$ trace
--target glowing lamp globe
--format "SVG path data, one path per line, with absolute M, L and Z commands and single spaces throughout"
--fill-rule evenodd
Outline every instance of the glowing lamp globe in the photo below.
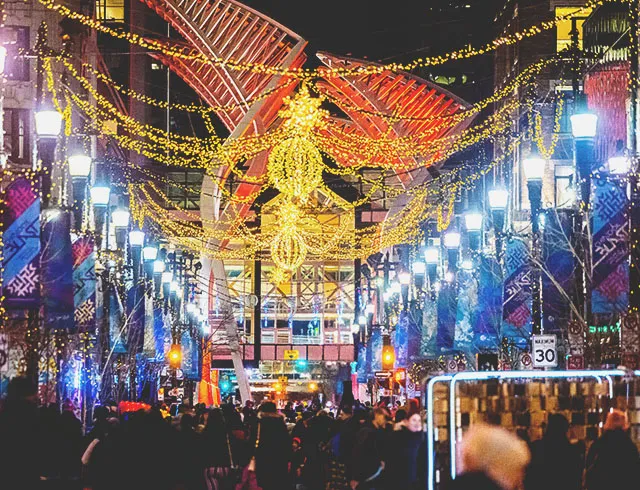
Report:
M 155 260 L 153 266 L 153 270 L 154 274 L 160 274 L 164 273 L 165 269 L 165 262 L 161 260 Z
M 546 161 L 540 156 L 536 154 L 532 154 L 524 160 L 523 164 L 525 176 L 528 181 L 538 181 L 543 179 L 546 165 Z
M 393 282 L 390 286 L 389 291 L 393 294 L 400 294 L 401 292 L 401 284 L 398 282 Z
M 79 179 L 86 178 L 90 175 L 92 160 L 90 156 L 82 154 L 75 154 L 68 158 L 69 173 L 73 179 Z
M 144 243 L 145 234 L 143 231 L 139 230 L 133 230 L 129 232 L 129 242 L 132 247 L 142 247 Z
M 424 254 L 426 264 L 434 265 L 439 263 L 439 249 L 436 247 L 427 247 Z
M 412 265 L 412 270 L 414 274 L 421 275 L 425 274 L 426 270 L 426 266 L 425 262 L 419 261 L 414 261 Z
M 90 193 L 92 204 L 96 207 L 105 207 L 109 204 L 110 198 L 110 187 L 106 186 L 94 186 L 90 189 Z
M 399 273 L 398 278 L 400 285 L 409 285 L 411 282 L 411 276 L 409 272 L 405 271 Z
M 176 294 L 180 291 L 181 288 L 179 283 L 177 281 L 173 280 L 172 280 L 170 284 L 170 292 Z
M 474 267 L 473 261 L 469 259 L 465 259 L 461 262 L 460 266 L 462 270 L 468 271 L 472 271 Z
M 157 257 L 158 253 L 158 249 L 156 247 L 149 245 L 148 245 L 144 247 L 142 251 L 143 259 L 146 262 L 155 261 Z
M 35 116 L 36 134 L 41 138 L 57 138 L 61 131 L 63 117 L 60 113 L 54 110 L 40 110 L 40 111 L 35 112 L 34 118 Z
M 186 309 L 187 313 L 192 314 L 194 314 L 196 311 L 196 305 L 193 303 L 189 303 L 186 305 Z
M 482 230 L 483 216 L 481 213 L 474 212 L 470 212 L 465 215 L 465 222 L 467 230 L 471 232 L 477 232 Z
M 372 303 L 368 303 L 365 308 L 365 312 L 367 315 L 371 315 L 373 314 L 375 309 L 373 304 Z
M 124 208 L 119 208 L 114 210 L 112 214 L 112 222 L 115 228 L 127 228 L 129 225 L 130 214 L 128 210 Z
M 488 191 L 488 195 L 489 203 L 490 208 L 494 210 L 502 210 L 506 209 L 508 202 L 509 192 L 505 189 L 494 189 Z
M 572 132 L 574 138 L 594 138 L 596 134 L 598 117 L 594 114 L 585 112 L 576 114 L 570 116 Z
M 358 324 L 362 326 L 365 326 L 367 323 L 367 319 L 365 315 L 360 315 L 358 320 Z
M 609 171 L 611 174 L 620 175 L 626 174 L 630 168 L 630 159 L 626 156 L 615 156 L 609 158 L 608 163 Z
M 459 232 L 454 231 L 450 231 L 445 234 L 443 238 L 444 246 L 449 249 L 454 249 L 459 248 L 461 240 L 461 236 Z

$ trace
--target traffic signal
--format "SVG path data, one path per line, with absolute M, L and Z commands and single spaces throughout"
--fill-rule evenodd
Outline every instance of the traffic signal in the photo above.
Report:
M 182 352 L 180 344 L 172 344 L 168 354 L 169 365 L 173 368 L 180 368 L 182 359 Z
M 395 352 L 394 348 L 390 343 L 390 337 L 387 335 L 383 337 L 382 358 L 382 370 L 386 371 L 393 370 L 395 363 Z

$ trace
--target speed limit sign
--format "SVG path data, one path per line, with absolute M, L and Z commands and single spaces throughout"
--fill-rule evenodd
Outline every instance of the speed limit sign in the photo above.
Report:
M 557 367 L 558 363 L 557 356 L 556 342 L 557 340 L 556 335 L 534 335 L 532 338 L 532 353 L 533 367 L 538 368 L 542 368 Z

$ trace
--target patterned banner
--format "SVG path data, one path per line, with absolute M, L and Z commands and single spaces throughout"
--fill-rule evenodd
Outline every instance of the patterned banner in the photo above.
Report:
M 505 269 L 506 277 L 504 284 L 502 327 L 501 335 L 523 346 L 528 343 L 532 329 L 532 292 L 530 259 L 528 246 L 522 239 L 514 238 L 507 243 L 505 257 Z
M 181 340 L 182 348 L 182 369 L 186 380 L 200 380 L 200 339 L 198 335 L 191 332 L 188 329 L 183 332 Z
M 88 330 L 96 326 L 96 283 L 94 242 L 92 237 L 88 236 L 78 236 L 72 243 L 73 263 L 74 303 L 75 312 L 74 315 L 76 328 L 84 330 Z
M 73 269 L 73 256 L 70 233 L 70 213 L 57 210 L 47 210 L 47 218 L 42 227 L 42 242 L 41 267 L 42 292 L 44 307 L 44 321 L 46 328 L 54 330 L 72 330 L 74 326 L 74 292 Z
M 408 337 L 409 325 L 412 321 L 410 312 L 406 310 L 402 310 L 399 316 L 398 322 L 396 326 L 394 340 L 393 344 L 395 349 L 396 359 L 396 367 L 406 367 L 408 363 Z
M 454 349 L 463 352 L 468 356 L 472 354 L 473 348 L 474 333 L 473 324 L 474 317 L 478 304 L 478 282 L 474 276 L 473 272 L 464 270 L 459 272 L 459 283 L 454 344 Z
M 456 284 L 443 281 L 438 295 L 437 308 L 437 350 L 438 354 L 446 353 L 453 349 L 456 318 L 457 290 Z
M 437 356 L 436 342 L 437 336 L 437 300 L 429 291 L 425 295 L 423 306 L 422 333 L 420 353 L 422 357 L 433 357 Z
M 478 289 L 478 298 L 477 307 L 474 319 L 474 342 L 476 350 L 496 350 L 499 345 L 498 339 L 499 335 L 502 315 L 502 273 L 500 265 L 494 257 L 480 256 L 480 273 Z
M 143 348 L 144 340 L 145 303 L 144 284 L 133 285 L 132 283 L 127 291 L 127 316 L 128 320 L 127 339 L 127 346 L 130 352 L 141 353 Z
M 418 361 L 420 358 L 420 352 L 422 332 L 423 311 L 419 304 L 413 302 L 410 308 L 410 320 L 408 323 L 408 346 L 407 350 L 408 354 L 408 362 L 411 363 Z
M 628 305 L 629 275 L 628 257 L 629 253 L 628 237 L 628 222 L 626 217 L 627 205 L 626 186 L 601 179 L 594 180 L 592 203 L 593 202 L 592 224 L 593 236 L 593 271 L 592 312 L 598 314 L 612 314 L 626 312 Z
M 117 292 L 113 290 L 113 285 L 108 290 L 109 320 L 110 346 L 114 353 L 119 354 L 126 353 L 126 348 L 124 340 L 124 334 L 123 330 L 124 322 L 124 309 Z
M 573 294 L 575 263 L 575 258 L 571 249 L 572 241 L 572 217 L 568 212 L 549 210 L 546 214 L 543 236 L 543 260 L 545 271 L 542 275 L 542 289 L 543 323 L 544 333 L 557 334 L 567 331 L 569 320 L 569 299 Z
M 5 206 L 3 227 L 4 231 L 3 236 L 3 293 L 5 297 L 5 306 L 9 309 L 17 309 L 36 307 L 40 298 L 39 283 L 40 223 L 40 202 L 36 190 L 32 188 L 32 184 L 26 178 L 18 178 L 7 187 L 4 198 Z
M 154 308 L 153 301 L 150 297 L 145 300 L 144 332 L 143 354 L 146 358 L 151 360 L 155 359 L 155 348 L 154 325 Z
M 373 328 L 371 335 L 368 341 L 367 350 L 367 362 L 368 372 L 380 371 L 382 368 L 382 346 L 383 342 L 380 328 Z

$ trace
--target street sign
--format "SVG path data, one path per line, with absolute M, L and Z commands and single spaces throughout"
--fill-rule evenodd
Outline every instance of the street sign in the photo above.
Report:
M 295 350 L 285 350 L 284 353 L 284 359 L 287 360 L 297 360 L 299 357 L 299 351 L 294 349 Z
M 556 335 L 534 335 L 532 338 L 533 367 L 538 368 L 542 368 L 557 367 L 558 363 L 557 358 L 557 351 L 556 344 L 557 340 Z
M 374 373 L 376 378 L 381 379 L 387 379 L 391 377 L 392 375 L 392 371 L 377 371 Z

